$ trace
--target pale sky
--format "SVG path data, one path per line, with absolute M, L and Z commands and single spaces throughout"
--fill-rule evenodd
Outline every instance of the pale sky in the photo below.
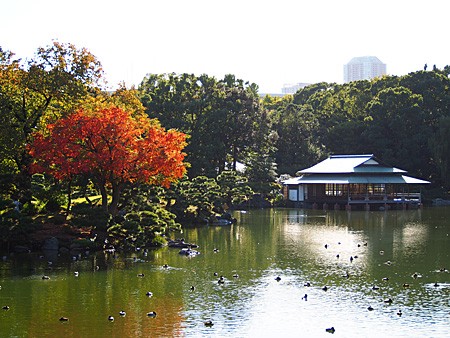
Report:
M 291 83 L 343 82 L 343 65 L 356 56 L 376 56 L 387 65 L 387 74 L 402 75 L 422 69 L 426 62 L 430 70 L 434 64 L 439 68 L 450 65 L 450 1 L 446 0 L 258 0 L 123 0 L 0 0 L 0 46 L 22 58 L 32 57 L 38 47 L 50 45 L 53 40 L 74 44 L 79 48 L 85 47 L 98 58 L 102 64 L 111 87 L 124 80 L 127 86 L 139 84 L 147 73 L 192 73 L 196 75 L 207 74 L 221 80 L 225 74 L 233 74 L 238 78 L 258 84 L 262 93 L 280 93 L 284 84 Z

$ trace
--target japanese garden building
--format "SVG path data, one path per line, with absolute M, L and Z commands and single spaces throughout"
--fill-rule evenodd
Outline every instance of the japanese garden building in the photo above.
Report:
M 382 163 L 371 154 L 362 155 L 333 155 L 309 168 L 301 170 L 297 173 L 298 177 L 283 181 L 285 198 L 293 205 L 301 207 L 347 209 L 355 208 L 368 210 L 376 208 L 381 209 L 415 207 L 421 206 L 421 193 L 417 191 L 411 191 L 411 187 L 418 189 L 419 184 L 429 184 L 430 182 L 406 175 L 406 171 Z

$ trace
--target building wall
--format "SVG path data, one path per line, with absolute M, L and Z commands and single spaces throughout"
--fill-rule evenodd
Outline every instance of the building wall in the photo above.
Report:
M 379 77 L 386 74 L 386 64 L 382 63 L 377 57 L 373 56 L 368 56 L 364 57 L 356 57 L 350 60 L 351 61 L 344 66 L 344 82 L 348 82 L 362 80 L 369 80 L 376 77 Z

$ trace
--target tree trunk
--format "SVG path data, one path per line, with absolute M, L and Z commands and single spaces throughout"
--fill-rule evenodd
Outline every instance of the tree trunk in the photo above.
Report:
M 105 213 L 108 213 L 108 196 L 107 191 L 105 185 L 101 184 L 98 184 L 99 188 L 102 198 L 102 207 Z
M 118 212 L 118 207 L 120 196 L 120 195 L 122 188 L 123 185 L 119 183 L 120 184 L 113 183 L 112 188 L 112 199 L 111 203 L 109 207 L 109 213 L 114 216 L 116 216 Z
M 68 199 L 66 212 L 66 216 L 68 216 L 70 212 L 71 207 L 71 203 L 72 197 L 71 193 L 72 179 L 70 179 L 68 183 L 68 190 L 67 195 Z

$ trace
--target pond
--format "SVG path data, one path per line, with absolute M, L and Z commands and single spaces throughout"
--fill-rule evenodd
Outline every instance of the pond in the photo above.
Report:
M 447 337 L 450 317 L 450 207 L 415 210 L 376 212 L 352 211 L 326 211 L 295 209 L 250 210 L 246 212 L 236 212 L 237 224 L 226 226 L 185 227 L 182 233 L 172 235 L 198 245 L 199 255 L 189 256 L 179 254 L 179 249 L 166 247 L 154 250 L 141 250 L 131 254 L 111 253 L 86 253 L 79 257 L 44 256 L 40 253 L 24 255 L 6 256 L 0 262 L 0 306 L 10 307 L 0 311 L 0 337 L 267 337 L 271 336 L 286 337 L 375 337 Z

